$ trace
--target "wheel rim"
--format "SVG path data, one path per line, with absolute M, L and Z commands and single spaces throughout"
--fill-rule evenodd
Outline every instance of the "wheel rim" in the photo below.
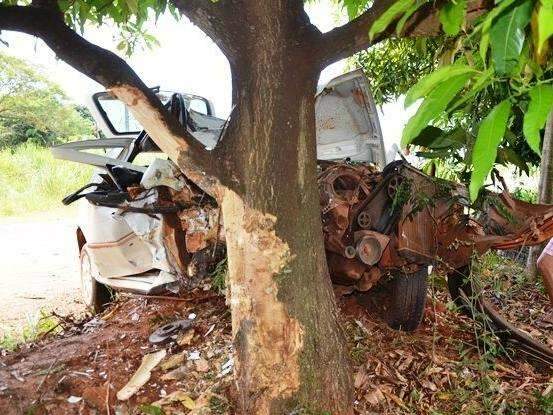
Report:
M 95 280 L 92 274 L 92 268 L 90 259 L 88 253 L 84 249 L 81 255 L 81 290 L 83 298 L 87 306 L 91 306 L 92 304 L 93 293 Z

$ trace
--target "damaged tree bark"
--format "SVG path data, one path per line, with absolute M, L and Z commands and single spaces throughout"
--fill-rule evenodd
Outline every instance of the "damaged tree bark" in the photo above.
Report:
M 309 26 L 294 29 L 296 15 L 285 6 L 284 2 L 274 1 L 268 4 L 249 5 L 247 12 L 249 30 L 241 35 L 243 44 L 248 52 L 232 64 L 234 101 L 236 108 L 224 139 L 216 151 L 226 170 L 234 173 L 222 183 L 226 186 L 222 199 L 229 263 L 231 295 L 230 299 L 236 350 L 236 367 L 241 413 L 287 413 L 296 409 L 348 413 L 353 398 L 345 341 L 339 326 L 323 248 L 316 179 L 316 154 L 314 98 L 319 69 L 302 41 L 302 30 L 312 30 Z

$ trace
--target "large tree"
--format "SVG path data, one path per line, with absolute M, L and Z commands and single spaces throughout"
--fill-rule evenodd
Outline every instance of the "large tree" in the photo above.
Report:
M 324 255 L 316 181 L 316 155 L 314 95 L 319 72 L 328 64 L 351 55 L 391 35 L 396 22 L 401 24 L 400 36 L 427 36 L 442 31 L 436 11 L 442 4 L 409 0 L 344 1 L 353 16 L 351 21 L 324 34 L 311 24 L 304 10 L 303 0 L 174 0 L 168 4 L 166 0 L 108 2 L 97 0 L 36 0 L 29 4 L 11 0 L 0 2 L 0 30 L 14 30 L 40 37 L 62 60 L 103 85 L 126 104 L 156 143 L 190 179 L 216 198 L 222 209 L 226 234 L 229 264 L 230 299 L 235 347 L 235 373 L 240 414 L 287 413 L 293 410 L 326 411 L 337 414 L 351 413 L 352 385 L 344 339 L 340 328 Z M 214 150 L 206 151 L 171 115 L 122 58 L 84 39 L 73 28 L 88 21 L 101 23 L 110 18 L 122 26 L 136 28 L 148 17 L 148 12 L 163 13 L 167 7 L 186 16 L 216 43 L 227 58 L 231 66 L 234 110 L 222 139 Z M 489 5 L 484 1 L 477 1 L 462 9 L 469 22 Z M 186 59 L 188 51 L 183 45 L 182 59 Z

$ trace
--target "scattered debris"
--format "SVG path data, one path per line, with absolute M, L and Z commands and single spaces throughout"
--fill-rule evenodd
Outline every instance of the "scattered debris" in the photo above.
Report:
M 83 398 L 82 397 L 70 396 L 67 400 L 68 403 L 73 404 L 80 402 Z
M 149 338 L 149 342 L 153 344 L 160 344 L 165 343 L 171 340 L 176 340 L 178 333 L 187 329 L 191 327 L 192 323 L 190 319 L 188 320 L 177 320 L 158 328 L 151 334 Z
M 210 368 L 208 361 L 202 358 L 200 358 L 194 361 L 196 370 L 203 373 L 208 372 Z
M 182 391 L 175 391 L 165 397 L 164 398 L 153 403 L 153 405 L 161 407 L 167 405 L 177 402 L 181 403 L 186 409 L 192 410 L 196 408 L 196 404 L 192 398 L 189 395 Z
M 175 369 L 163 375 L 162 375 L 161 379 L 164 380 L 180 380 L 184 378 L 188 373 L 189 371 L 187 367 L 183 365 Z
M 234 362 L 233 358 L 230 358 L 222 365 L 221 370 L 219 376 L 225 376 L 231 372 L 233 370 Z
M 191 302 L 173 302 L 160 299 L 132 298 L 116 304 L 106 311 L 112 317 L 102 325 L 84 332 L 83 323 L 78 323 L 76 331 L 67 326 L 64 332 L 34 344 L 27 345 L 0 358 L 0 407 L 5 408 L 3 415 L 19 415 L 27 412 L 34 402 L 40 402 L 41 408 L 37 413 L 74 413 L 82 408 L 82 413 L 107 413 L 108 406 L 111 414 L 137 414 L 138 408 L 150 408 L 154 414 L 232 414 L 233 390 L 232 386 L 233 352 L 230 316 L 224 299 L 210 292 L 206 295 L 202 288 L 190 294 L 190 299 L 199 298 L 204 300 L 194 302 L 195 325 L 166 346 L 167 354 L 156 366 L 147 382 L 125 402 L 117 401 L 116 394 L 129 380 L 145 355 L 156 348 L 147 342 L 152 330 L 169 322 L 187 318 L 191 311 Z M 365 308 L 359 305 L 353 296 L 341 298 L 342 319 L 349 344 L 355 384 L 355 414 L 470 413 L 507 413 L 536 414 L 546 413 L 553 396 L 551 368 L 536 368 L 521 360 L 513 360 L 479 331 L 476 338 L 473 321 L 451 310 L 445 293 L 440 290 L 428 304 L 421 327 L 409 335 L 389 329 L 386 324 L 368 315 Z M 541 309 L 547 300 L 542 293 L 533 303 L 518 303 L 521 307 Z M 180 354 L 185 360 L 174 368 L 166 368 L 165 364 Z M 34 376 L 39 371 L 45 372 L 52 368 L 39 393 L 36 389 L 45 376 Z M 80 402 L 72 404 L 67 401 L 69 396 L 82 397 Z M 10 374 L 15 370 L 25 382 L 21 382 Z M 138 322 L 131 319 L 134 312 L 141 316 Z M 209 336 L 204 336 L 214 324 Z M 209 367 L 204 373 L 205 361 Z
M 141 365 L 129 381 L 117 394 L 117 398 L 120 400 L 128 400 L 133 395 L 150 379 L 151 372 L 155 366 L 157 366 L 166 355 L 166 350 L 162 349 L 154 353 L 148 354 L 143 357 Z

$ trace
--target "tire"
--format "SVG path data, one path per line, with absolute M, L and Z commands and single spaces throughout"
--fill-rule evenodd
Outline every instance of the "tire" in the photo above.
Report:
M 91 260 L 85 245 L 81 248 L 80 257 L 80 266 L 81 288 L 81 292 L 83 300 L 87 308 L 91 313 L 96 314 L 100 313 L 105 310 L 108 304 L 112 301 L 113 297 L 111 290 L 105 285 L 97 281 L 93 276 Z
M 389 297 L 387 312 L 385 318 L 386 322 L 391 328 L 408 332 L 414 331 L 419 325 L 424 314 L 427 294 L 427 284 L 428 268 L 426 267 L 412 274 L 397 273 L 391 280 L 387 282 L 387 289 Z

